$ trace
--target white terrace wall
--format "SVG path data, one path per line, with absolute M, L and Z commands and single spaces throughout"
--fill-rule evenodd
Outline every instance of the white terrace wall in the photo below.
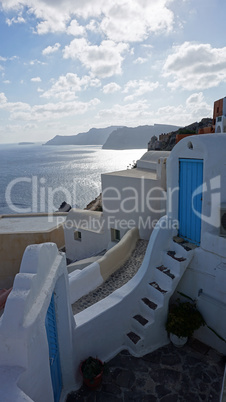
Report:
M 76 388 L 80 388 L 82 379 L 79 370 L 79 363 L 90 355 L 97 356 L 104 361 L 107 361 L 114 357 L 117 353 L 126 348 L 129 349 L 124 335 L 130 330 L 131 326 L 130 319 L 136 312 L 140 301 L 141 295 L 146 294 L 148 281 L 150 281 L 150 277 L 156 266 L 160 265 L 162 256 L 161 252 L 164 246 L 167 248 L 168 242 L 176 232 L 168 226 L 166 221 L 166 217 L 162 217 L 152 233 L 144 259 L 140 268 L 134 277 L 123 286 L 115 291 L 109 296 L 74 316 L 76 324 L 76 328 L 74 334 L 74 340 L 76 347 Z M 149 340 L 149 345 L 145 347 L 140 351 L 139 356 L 143 355 L 160 347 L 167 343 L 164 327 L 160 334 L 158 326 L 151 329 L 156 341 L 154 345 Z M 161 229 L 162 225 L 166 229 Z M 130 352 L 134 355 L 134 350 Z
M 45 319 L 52 295 L 54 291 L 57 324 L 63 387 L 64 389 L 72 387 L 74 382 L 73 341 L 73 331 L 75 325 L 68 296 L 69 292 L 65 258 L 64 254 L 58 252 L 56 245 L 52 243 L 28 246 L 23 257 L 19 274 L 16 275 L 12 291 L 7 300 L 4 313 L 0 321 L 0 373 L 7 377 L 7 388 L 1 380 L 0 387 L 1 401 L 17 401 L 32 400 L 36 402 L 53 401 L 52 383 L 50 374 L 48 342 L 45 326 Z M 27 394 L 27 400 L 23 395 Z
M 139 232 L 137 228 L 133 228 L 125 234 L 121 241 L 109 250 L 106 253 L 103 257 L 89 265 L 81 270 L 77 269 L 69 275 L 70 300 L 73 305 L 78 299 L 92 291 L 102 284 L 112 274 L 123 265 L 130 256 L 135 248 L 137 241 L 139 238 Z
M 106 235 L 104 231 L 104 227 L 103 214 L 99 212 L 87 210 L 71 209 L 68 214 L 66 221 L 64 225 L 64 232 L 66 248 L 66 255 L 69 260 L 74 261 L 84 259 L 90 257 L 95 254 L 102 251 L 107 247 L 107 242 Z M 75 232 L 81 232 L 81 238 L 76 238 Z
M 121 174 L 118 172 L 101 175 L 102 180 L 103 216 L 107 230 L 108 241 L 111 242 L 111 229 L 119 230 L 121 238 L 125 234 L 127 230 L 134 227 L 138 227 L 141 238 L 148 240 L 153 229 L 159 218 L 165 214 L 166 210 L 166 194 L 161 183 L 161 178 L 157 178 L 156 171 L 150 171 L 138 168 Z
M 220 236 L 220 208 L 222 204 L 226 203 L 226 167 L 225 162 L 226 134 L 208 134 L 185 138 L 176 145 L 167 161 L 168 195 L 173 193 L 172 197 L 168 199 L 168 216 L 173 220 L 178 220 L 178 190 L 174 191 L 178 187 L 179 171 L 179 158 L 203 159 L 203 184 L 202 206 L 201 239 L 200 246 L 195 249 L 194 257 L 183 277 L 175 294 L 177 298 L 179 291 L 197 300 L 197 304 L 205 319 L 208 325 L 212 328 L 221 336 L 226 340 L 226 321 L 221 317 L 225 317 L 226 311 L 226 237 Z M 204 342 L 219 350 L 225 351 L 225 343 L 206 327 L 203 327 L 199 332 L 197 337 Z

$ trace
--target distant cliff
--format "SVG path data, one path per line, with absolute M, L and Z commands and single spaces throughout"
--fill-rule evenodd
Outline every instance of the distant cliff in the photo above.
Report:
M 180 128 L 175 131 L 168 132 L 164 130 L 164 134 L 163 131 L 159 136 L 159 138 L 155 135 L 151 137 L 151 138 L 148 142 L 148 151 L 153 150 L 162 150 L 171 151 L 176 144 L 176 134 L 191 135 L 198 134 L 198 130 L 203 128 L 205 127 L 212 126 L 212 119 L 210 118 L 204 118 L 199 122 L 195 122 L 189 125 L 182 128 Z
M 129 127 L 123 127 L 119 128 L 111 133 L 102 148 L 105 149 L 127 149 L 146 148 L 149 141 L 151 137 L 155 135 L 157 136 L 163 132 L 170 132 L 179 128 L 178 126 L 163 124 L 155 124 L 153 125 L 149 125 L 134 127 L 135 128 Z
M 89 132 L 80 133 L 76 135 L 65 136 L 57 135 L 52 139 L 48 141 L 45 145 L 103 145 L 107 139 L 110 133 L 119 127 L 120 126 L 109 126 L 111 127 L 103 128 L 93 128 L 88 131 Z

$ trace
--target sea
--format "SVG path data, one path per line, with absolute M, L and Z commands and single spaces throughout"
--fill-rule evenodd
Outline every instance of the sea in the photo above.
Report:
M 14 144 L 0 144 L 0 215 L 4 214 L 37 213 L 51 213 L 57 210 L 64 201 L 76 208 L 85 208 L 87 204 L 97 197 L 101 191 L 101 174 L 104 173 L 128 169 L 146 152 L 146 149 L 118 150 L 110 150 L 102 149 L 101 146 L 74 146 L 70 145 L 56 146 L 37 144 L 28 144 L 24 145 Z

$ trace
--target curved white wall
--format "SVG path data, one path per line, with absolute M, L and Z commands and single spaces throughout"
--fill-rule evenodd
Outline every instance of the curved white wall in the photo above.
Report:
M 137 228 L 133 228 L 125 234 L 121 241 L 112 248 L 106 252 L 105 256 L 101 258 L 97 261 L 91 264 L 82 270 L 76 270 L 69 275 L 70 300 L 72 304 L 76 301 L 81 297 L 87 294 L 95 289 L 99 286 L 113 273 L 123 265 L 125 261 L 129 258 L 136 245 L 137 241 L 139 238 L 139 232 Z
M 130 329 L 130 320 L 136 310 L 138 304 L 141 296 L 145 293 L 148 281 L 154 268 L 160 264 L 162 256 L 161 252 L 163 247 L 167 248 L 169 240 L 175 232 L 170 227 L 167 223 L 167 218 L 163 216 L 155 227 L 151 236 L 142 265 L 134 277 L 122 287 L 114 292 L 109 296 L 81 312 L 75 315 L 76 327 L 74 335 L 74 340 L 77 350 L 77 356 L 78 362 L 90 355 L 96 355 L 104 361 L 108 361 L 120 351 L 125 348 L 125 335 Z M 162 338 L 157 329 L 154 329 L 158 345 L 162 346 Z M 148 345 L 148 336 L 147 343 L 141 353 L 142 355 L 149 352 L 152 345 Z M 76 384 L 78 388 L 81 384 L 81 378 L 77 369 Z M 162 231 L 161 226 L 167 228 Z

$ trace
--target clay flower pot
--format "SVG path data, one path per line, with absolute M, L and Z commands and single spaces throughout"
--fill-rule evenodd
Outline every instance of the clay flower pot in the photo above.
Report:
M 178 347 L 182 347 L 183 346 L 187 343 L 188 337 L 179 337 L 176 335 L 172 333 L 170 333 L 170 339 L 174 346 Z
M 80 365 L 80 372 L 83 378 L 83 383 L 88 387 L 92 389 L 94 389 L 98 387 L 101 383 L 104 370 L 104 363 L 100 360 L 96 358 L 94 358 L 90 356 L 90 357 L 83 361 Z

